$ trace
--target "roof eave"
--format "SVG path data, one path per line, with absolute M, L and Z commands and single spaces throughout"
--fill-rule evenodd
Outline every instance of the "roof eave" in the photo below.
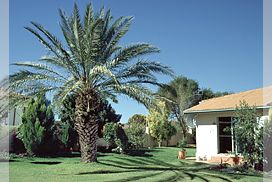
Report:
M 199 113 L 203 113 L 218 112 L 233 111 L 237 110 L 235 109 L 237 108 L 227 108 L 225 109 L 218 109 L 202 110 L 191 110 L 193 111 L 188 110 L 186 111 L 185 109 L 184 114 Z M 257 106 L 256 109 L 268 109 L 272 108 L 272 106 Z

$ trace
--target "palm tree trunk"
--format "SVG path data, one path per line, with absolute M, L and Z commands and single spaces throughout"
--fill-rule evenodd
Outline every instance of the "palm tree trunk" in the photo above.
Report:
M 183 137 L 184 139 L 187 138 L 188 126 L 187 128 L 186 122 L 182 116 L 180 119 L 180 124 L 182 131 Z
M 81 132 L 80 136 L 79 134 L 79 139 L 81 155 L 81 161 L 84 162 L 88 163 L 91 162 L 96 162 L 97 160 L 97 142 L 96 144 L 98 133 L 98 126 L 96 123 L 95 125 L 89 126 L 87 130 L 85 132 Z
M 82 91 L 81 92 L 76 99 L 76 111 L 75 128 L 77 131 L 79 136 L 79 140 L 81 155 L 81 161 L 87 163 L 92 162 L 96 162 L 97 160 L 97 148 L 98 128 L 98 124 L 100 120 L 99 113 L 101 111 L 103 104 L 100 99 L 99 97 L 94 90 L 90 88 L 87 88 Z

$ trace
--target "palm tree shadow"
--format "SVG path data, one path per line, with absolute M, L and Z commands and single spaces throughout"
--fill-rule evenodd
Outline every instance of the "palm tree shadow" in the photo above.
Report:
M 121 169 L 120 171 L 114 171 L 111 173 L 117 173 L 132 172 L 136 173 L 139 172 L 148 171 L 151 173 L 128 177 L 119 181 L 131 181 L 143 179 L 156 176 L 166 172 L 171 173 L 169 172 L 175 173 L 169 177 L 165 178 L 161 177 L 161 182 L 166 181 L 174 181 L 183 180 L 185 176 L 192 180 L 199 179 L 199 180 L 208 182 L 214 179 L 221 180 L 227 182 L 231 182 L 233 178 L 234 180 L 237 179 L 237 175 L 230 175 L 223 173 L 218 172 L 215 174 L 209 174 L 210 170 L 210 166 L 206 164 L 199 163 L 195 163 L 189 164 L 190 163 L 181 162 L 182 165 L 174 165 L 163 161 L 157 160 L 153 158 L 148 158 L 143 161 L 139 158 L 132 159 L 130 158 L 117 157 L 120 161 L 110 160 L 100 161 L 99 163 L 106 166 L 110 166 Z M 239 179 L 243 178 L 242 174 L 239 178 Z

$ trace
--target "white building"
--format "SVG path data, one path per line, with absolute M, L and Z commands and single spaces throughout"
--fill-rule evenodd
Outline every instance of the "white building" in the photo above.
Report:
M 193 107 L 186 110 L 185 113 L 187 117 L 188 122 L 194 122 L 196 127 L 196 160 L 207 160 L 213 162 L 219 162 L 218 159 L 221 160 L 220 156 L 226 156 L 230 152 L 234 152 L 236 148 L 233 135 L 231 131 L 227 132 L 224 128 L 232 126 L 232 120 L 235 115 L 235 111 L 237 106 L 239 106 L 240 102 L 243 101 L 247 102 L 251 106 L 255 106 L 262 117 L 260 119 L 264 119 L 268 117 L 268 112 L 271 107 L 272 99 L 272 86 L 268 87 L 243 92 L 224 96 L 216 98 L 205 100 L 201 102 L 197 105 Z

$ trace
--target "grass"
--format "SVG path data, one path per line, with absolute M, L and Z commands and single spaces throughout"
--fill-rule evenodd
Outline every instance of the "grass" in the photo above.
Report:
M 210 169 L 211 165 L 189 161 L 182 161 L 177 159 L 178 148 L 172 148 L 157 148 L 151 150 L 143 156 L 131 156 L 108 153 L 99 153 L 98 163 L 90 164 L 81 163 L 79 157 L 36 158 L 15 158 L 10 161 L 10 181 L 15 182 L 19 181 L 36 182 L 58 182 L 81 181 L 125 182 L 130 181 L 146 181 L 150 182 L 155 181 L 161 182 L 168 181 L 210 181 L 214 182 L 224 181 L 229 182 L 234 181 L 255 182 L 262 181 L 262 176 L 239 174 L 228 174 L 213 170 Z M 195 149 L 187 149 L 188 156 L 195 156 Z

